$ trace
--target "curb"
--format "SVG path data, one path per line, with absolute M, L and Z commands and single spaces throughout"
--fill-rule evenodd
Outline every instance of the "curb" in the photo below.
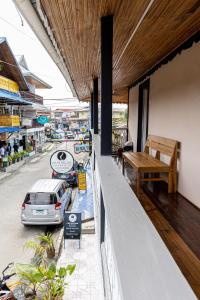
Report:
M 7 179 L 8 177 L 12 175 L 12 173 L 6 173 L 6 171 L 4 175 L 6 176 L 0 177 L 0 183 Z M 2 173 L 3 173 L 3 172 L 2 171 Z
M 55 242 L 56 242 L 55 249 L 55 258 L 56 262 L 58 260 L 61 249 L 61 247 L 63 240 L 64 229 L 62 228 L 60 231 L 58 238 Z
M 21 165 L 16 169 L 10 172 L 3 172 L 1 173 L 6 173 L 4 174 L 6 175 L 1 178 L 0 176 L 0 183 L 2 182 L 12 175 L 22 167 L 27 164 L 31 163 L 31 160 L 38 159 L 37 161 L 38 161 L 54 148 L 54 145 L 50 145 L 50 148 L 49 146 L 45 153 L 41 154 L 37 153 L 32 157 L 27 157 L 24 161 L 22 165 Z
M 7 172 L 5 171 L 6 172 L 1 172 L 4 173 L 4 175 L 1 179 L 0 177 L 0 183 L 5 180 L 16 172 L 27 163 L 27 159 L 24 159 L 22 164 L 17 168 L 13 170 L 11 170 Z

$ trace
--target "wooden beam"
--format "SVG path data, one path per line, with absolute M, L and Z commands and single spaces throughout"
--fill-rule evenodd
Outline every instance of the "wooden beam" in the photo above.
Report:
M 106 16 L 101 18 L 101 155 L 112 155 L 112 63 L 113 41 L 113 16 L 109 15 L 111 16 Z

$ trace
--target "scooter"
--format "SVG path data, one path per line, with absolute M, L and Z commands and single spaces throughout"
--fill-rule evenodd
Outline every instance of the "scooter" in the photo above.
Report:
M 11 300 L 16 299 L 13 294 L 9 287 L 8 288 L 7 282 L 9 279 L 15 275 L 16 275 L 16 273 L 12 273 L 8 275 L 5 275 L 5 273 L 12 265 L 13 267 L 13 263 L 9 263 L 11 264 L 8 264 L 6 268 L 2 271 L 2 278 L 0 278 L 0 299 L 2 300 L 6 299 L 10 299 Z
M 23 300 L 25 299 L 24 292 L 22 288 L 22 283 L 18 281 L 10 282 L 7 281 L 12 277 L 16 275 L 16 273 L 12 273 L 7 275 L 4 273 L 15 264 L 10 262 L 2 272 L 2 276 L 0 279 L 0 300 Z

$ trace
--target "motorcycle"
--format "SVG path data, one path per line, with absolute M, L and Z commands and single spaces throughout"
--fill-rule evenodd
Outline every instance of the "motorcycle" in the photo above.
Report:
M 22 283 L 16 280 L 13 282 L 9 282 L 9 279 L 15 276 L 17 274 L 15 273 L 7 274 L 7 275 L 4 273 L 14 265 L 13 263 L 9 263 L 6 267 L 2 272 L 2 275 L 0 279 L 0 300 L 24 300 L 25 298 L 24 294 L 23 287 Z

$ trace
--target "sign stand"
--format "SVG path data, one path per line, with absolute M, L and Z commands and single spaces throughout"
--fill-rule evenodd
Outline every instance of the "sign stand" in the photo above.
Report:
M 80 249 L 81 247 L 81 239 L 79 239 L 78 242 L 78 247 L 76 248 Z M 64 249 L 66 249 L 66 239 L 64 239 Z
M 56 150 L 52 155 L 50 159 L 50 165 L 53 170 L 57 173 L 62 174 L 64 174 L 70 171 L 73 167 L 74 163 L 74 159 L 72 155 L 69 151 L 63 150 Z
M 86 191 L 87 189 L 86 173 L 85 170 L 80 170 L 82 171 L 78 171 L 78 188 L 79 192 L 82 191 Z
M 80 250 L 81 228 L 81 213 L 79 213 L 65 212 L 64 217 L 64 250 L 66 247 L 66 240 L 70 239 L 73 240 L 78 240 L 79 248 Z

